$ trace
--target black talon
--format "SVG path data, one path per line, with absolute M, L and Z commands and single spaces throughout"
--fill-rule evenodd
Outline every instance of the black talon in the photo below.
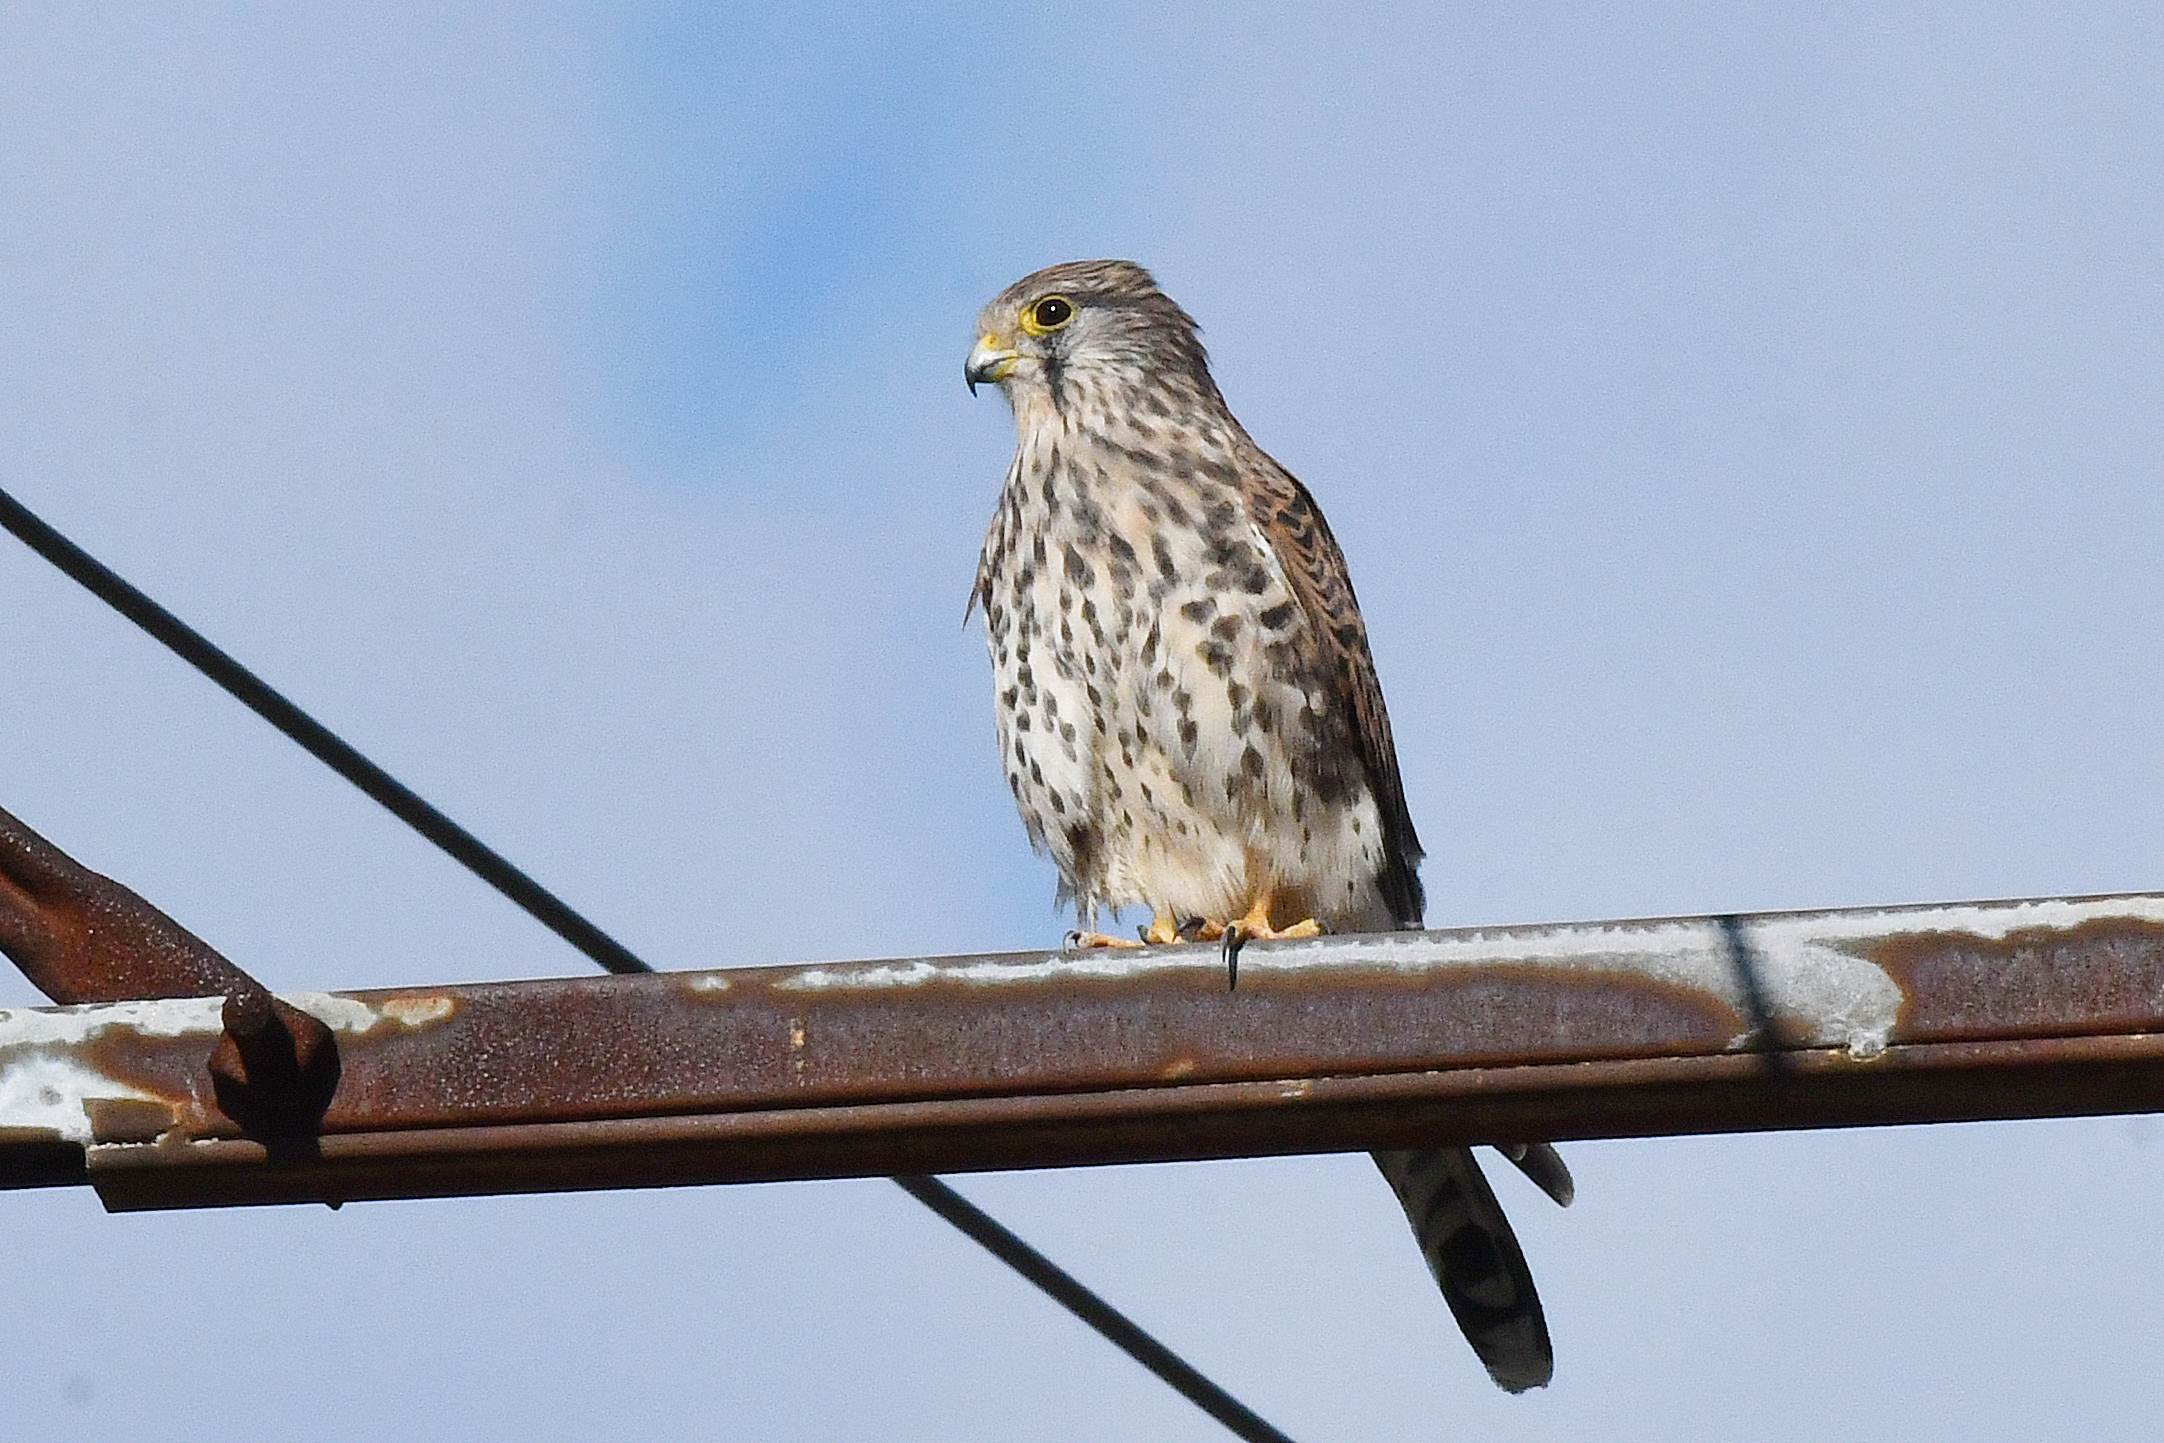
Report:
M 1192 942 L 1200 940 L 1200 932 L 1206 920 L 1199 916 L 1192 916 L 1180 921 L 1175 934 L 1183 941 Z
M 1070 930 L 1064 935 L 1062 951 L 1075 951 L 1080 949 L 1082 937 L 1082 933 L 1079 928 Z
M 1221 953 L 1228 974 L 1228 991 L 1236 991 L 1238 955 L 1247 938 L 1244 928 L 1235 922 L 1227 925 L 1220 939 Z

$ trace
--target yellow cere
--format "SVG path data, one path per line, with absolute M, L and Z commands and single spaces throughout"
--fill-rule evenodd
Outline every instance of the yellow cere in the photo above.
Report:
M 1003 381 L 1014 370 L 1016 359 L 1012 352 L 1006 350 L 992 332 L 985 332 L 979 336 L 975 355 L 997 356 L 982 373 L 983 377 L 994 382 Z

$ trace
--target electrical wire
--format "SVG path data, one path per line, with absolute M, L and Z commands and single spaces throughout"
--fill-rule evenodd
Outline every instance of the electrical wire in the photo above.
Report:
M 0 526 L 136 625 L 600 966 L 613 973 L 648 973 L 656 969 L 274 689 L 238 661 L 0 489 Z M 1115 1346 L 1248 1443 L 1292 1443 L 1289 1438 L 1061 1268 L 936 1177 L 910 1176 L 893 1179 L 904 1191 L 1002 1261 Z
M 314 719 L 209 640 L 0 490 L 0 524 L 34 551 L 141 628 L 257 714 L 603 968 L 613 973 L 641 973 L 654 969 L 521 870 Z
M 903 1189 L 1003 1261 L 1239 1437 L 1252 1443 L 1292 1443 L 1288 1436 L 1273 1426 L 937 1177 L 916 1175 L 893 1178 Z

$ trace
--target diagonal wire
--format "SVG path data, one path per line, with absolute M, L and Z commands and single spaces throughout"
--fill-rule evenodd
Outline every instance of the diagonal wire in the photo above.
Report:
M 249 669 L 0 489 L 0 526 L 128 619 L 603 968 L 613 973 L 648 973 L 653 967 L 256 676 Z M 905 1192 L 980 1245 L 1247 1443 L 1290 1443 L 1289 1438 L 1061 1268 L 936 1177 L 914 1176 L 893 1179 Z
M 651 972 L 651 967 L 528 875 L 314 719 L 209 640 L 0 490 L 0 524 L 40 555 L 184 659 L 226 691 L 610 973 Z
M 1292 1443 L 1288 1436 L 1266 1421 L 940 1179 L 920 1174 L 895 1177 L 893 1182 L 1014 1269 L 1243 1440 L 1259 1443 Z
M 1756 948 L 1748 937 L 1742 918 L 1734 914 L 1720 916 L 1717 924 L 1722 934 L 1731 965 L 1741 989 L 1745 1006 L 1752 1028 L 1749 1050 L 1759 1051 L 1764 1058 L 1766 1073 L 1776 1077 L 1787 1075 L 1794 1065 L 1783 1050 L 1769 991 L 1766 987 Z

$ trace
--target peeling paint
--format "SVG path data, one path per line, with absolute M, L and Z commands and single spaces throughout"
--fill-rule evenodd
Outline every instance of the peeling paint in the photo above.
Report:
M 1748 1014 L 1747 1000 L 1726 935 L 1715 921 L 1691 920 L 1350 939 L 1329 945 L 1329 964 L 1426 971 L 1511 964 L 1570 973 L 1624 973 L 1708 995 L 1739 1014 Z M 1886 970 L 1839 947 L 1852 934 L 1819 928 L 1820 917 L 1785 916 L 1746 923 L 1746 935 L 1758 955 L 1768 1007 L 1805 1045 L 1842 1047 L 1860 1059 L 1883 1052 L 1899 1015 L 1903 992 Z M 1257 971 L 1315 967 L 1312 943 L 1243 960 L 1243 967 Z M 1731 1039 L 1730 1048 L 1741 1048 L 1751 1040 L 1748 1030 Z M 1884 924 L 1852 935 L 1884 936 Z
M 449 1020 L 456 1013 L 456 1000 L 447 995 L 395 996 L 373 1003 L 358 998 L 327 993 L 278 993 L 280 999 L 318 1019 L 337 1033 L 362 1037 L 385 1025 L 411 1029 Z M 212 1031 L 219 1030 L 214 1020 Z
M 205 1058 L 222 1034 L 222 996 L 159 999 L 40 1009 L 0 1008 L 0 1120 L 9 1126 L 52 1131 L 68 1142 L 93 1142 L 92 1112 L 99 1103 L 148 1102 L 170 1107 L 172 1102 L 86 1062 L 76 1050 L 131 1035 L 146 1040 L 200 1038 Z M 456 1013 L 456 1000 L 447 995 L 395 997 L 375 1005 L 353 998 L 303 992 L 284 999 L 343 1034 L 356 1037 L 386 1026 L 411 1029 L 445 1021 Z
M 222 1033 L 223 996 L 90 1004 L 53 1008 L 0 1008 L 0 1049 L 26 1045 L 73 1046 L 119 1028 L 144 1037 L 167 1038 L 200 1035 L 213 1040 Z M 448 1020 L 456 1012 L 456 998 L 442 994 L 391 997 L 376 1003 L 330 993 L 302 992 L 277 995 L 284 1001 L 346 1035 L 364 1035 L 382 1025 L 418 1027 Z
M 1183 970 L 1195 965 L 1187 947 L 1157 949 L 1052 953 L 1039 956 L 897 961 L 819 965 L 798 970 L 774 981 L 775 990 L 804 991 L 861 988 L 907 988 L 935 982 L 980 985 L 1022 984 L 1060 977 L 1122 979 Z M 1211 963 L 1218 975 L 1222 975 L 1222 961 Z M 1208 951 L 1213 960 L 1218 955 L 1212 943 Z
M 449 1020 L 456 1012 L 455 998 L 444 995 L 393 998 L 383 1003 L 380 1010 L 385 1019 L 409 1028 L 417 1028 Z
M 68 1056 L 33 1049 L 0 1057 L 0 1117 L 9 1128 L 50 1132 L 64 1140 L 88 1146 L 94 1137 L 88 1105 L 95 1101 L 157 1101 L 149 1093 L 120 1082 Z
M 220 1014 L 224 998 L 214 997 L 137 1001 L 39 1009 L 0 1009 L 0 1050 L 21 1046 L 75 1046 L 115 1029 L 126 1029 L 147 1037 L 177 1037 L 198 1033 L 214 1036 L 221 1032 Z
M 1777 919 L 1813 923 L 1826 937 L 1855 941 L 1870 938 L 1955 932 L 2001 942 L 2014 933 L 2035 929 L 2068 930 L 2092 922 L 2118 920 L 2164 925 L 2164 895 L 2137 894 L 2102 897 L 1946 904 L 1927 907 L 1797 914 Z
M 1958 934 L 1993 941 L 2031 930 L 2060 931 L 2104 919 L 2164 924 L 2164 897 L 2133 896 L 1774 915 L 1745 918 L 1746 934 L 1759 956 L 1771 1010 L 1806 1045 L 1840 1047 L 1859 1060 L 1883 1054 L 1900 1014 L 1903 994 L 1894 976 L 1859 953 L 1863 945 L 1906 936 Z M 1620 972 L 1699 992 L 1742 1014 L 1749 1010 L 1729 946 L 1718 922 L 1705 918 L 1401 934 L 1257 945 L 1242 954 L 1242 971 L 1323 977 L 1338 969 L 1431 972 L 1505 964 L 1570 972 Z M 1061 978 L 1123 980 L 1197 971 L 1219 976 L 1221 964 L 1212 946 L 936 960 L 927 959 L 805 967 L 777 979 L 775 989 L 793 991 L 904 989 L 936 984 L 979 987 L 1020 986 Z M 1740 1049 L 1751 1040 L 1745 1031 L 1729 1044 Z
M 1257 945 L 1242 953 L 1243 972 L 1325 976 L 1334 970 L 1436 972 L 1505 964 L 1572 972 L 1620 972 L 1706 993 L 1738 1013 L 1747 1010 L 1725 937 L 1711 921 L 1679 921 L 1429 934 L 1420 933 Z M 1766 965 L 1769 1000 L 1776 1014 L 1799 1027 L 1802 1042 L 1845 1047 L 1859 1057 L 1882 1051 L 1900 1010 L 1901 989 L 1883 969 L 1840 948 L 1850 932 L 1813 931 L 1814 918 L 1783 918 L 1751 925 L 1750 934 Z M 1024 985 L 1059 978 L 1131 979 L 1176 972 L 1204 972 L 1213 979 L 1223 976 L 1215 946 L 1113 954 L 1056 954 L 1024 959 L 988 958 L 941 964 L 925 960 L 803 969 L 776 982 L 777 989 L 806 990 L 911 988 L 936 983 L 976 986 Z M 1854 930 L 1854 935 L 1884 935 L 1884 924 Z

